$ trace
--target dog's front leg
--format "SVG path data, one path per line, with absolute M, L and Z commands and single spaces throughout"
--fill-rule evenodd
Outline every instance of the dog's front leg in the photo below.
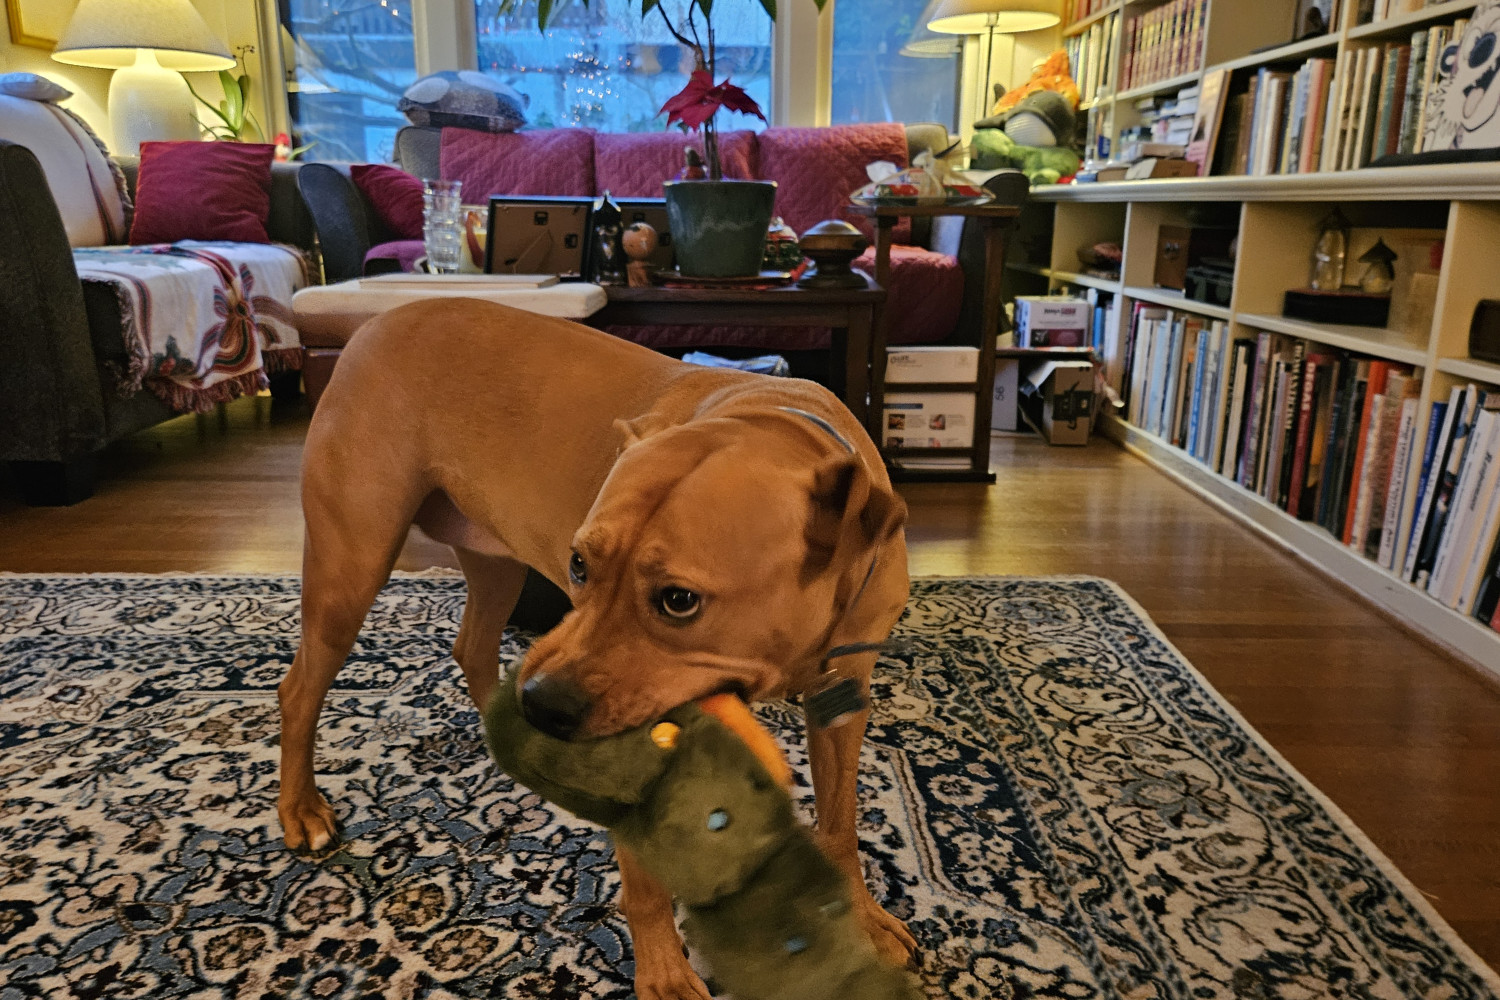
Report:
M 827 729 L 815 727 L 809 720 L 807 729 L 809 761 L 815 796 L 819 836 L 823 849 L 850 879 L 851 898 L 862 925 L 884 959 L 898 966 L 909 964 L 916 947 L 916 941 L 904 923 L 886 912 L 872 897 L 864 880 L 859 854 L 857 823 L 857 785 L 860 751 L 870 713 L 866 710 Z
M 711 1000 L 706 984 L 689 965 L 675 921 L 672 897 L 665 887 L 643 869 L 631 853 L 617 844 L 616 851 L 622 878 L 621 908 L 627 920 L 635 955 L 635 989 L 638 1000 Z

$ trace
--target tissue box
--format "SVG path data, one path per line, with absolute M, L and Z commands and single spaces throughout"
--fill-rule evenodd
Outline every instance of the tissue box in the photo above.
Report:
M 973 393 L 890 393 L 884 397 L 881 425 L 881 446 L 889 448 L 972 448 L 975 401 Z
M 1015 346 L 1024 348 L 1035 347 L 1078 347 L 1087 345 L 1092 324 L 1092 307 L 1088 300 L 1066 296 L 1016 296 L 1014 310 Z

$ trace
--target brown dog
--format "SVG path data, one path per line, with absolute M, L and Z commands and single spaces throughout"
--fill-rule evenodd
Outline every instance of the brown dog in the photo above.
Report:
M 575 609 L 530 648 L 521 673 L 524 709 L 533 722 L 561 736 L 598 737 L 640 724 L 692 699 L 730 689 L 751 700 L 801 692 L 826 682 L 828 669 L 867 688 L 876 655 L 866 652 L 823 661 L 834 646 L 885 640 L 908 599 L 903 503 L 891 490 L 878 451 L 838 398 L 813 383 L 690 366 L 585 327 L 474 300 L 450 299 L 406 305 L 365 324 L 345 351 L 308 431 L 301 478 L 305 522 L 301 645 L 279 692 L 282 714 L 281 823 L 291 848 L 318 851 L 338 842 L 338 822 L 313 780 L 313 746 L 320 707 L 413 523 L 455 549 L 469 593 L 454 653 L 481 708 L 497 684 L 500 639 L 529 565 L 568 591 Z M 884 956 L 905 962 L 915 941 L 869 896 L 857 854 L 856 775 L 867 712 L 831 729 L 809 728 L 809 755 L 822 840 L 849 877 L 863 922 Z M 622 855 L 623 908 L 636 949 L 636 993 L 643 1000 L 706 1000 L 708 992 L 684 959 L 668 894 Z

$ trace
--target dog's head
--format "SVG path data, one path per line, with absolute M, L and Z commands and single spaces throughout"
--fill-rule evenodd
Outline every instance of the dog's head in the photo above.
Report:
M 587 518 L 574 537 L 568 575 L 574 611 L 532 647 L 521 670 L 522 703 L 533 723 L 555 735 L 582 738 L 606 735 L 639 725 L 687 701 L 728 689 L 753 700 L 796 689 L 815 672 L 834 630 L 861 591 L 876 555 L 903 530 L 906 505 L 833 436 L 793 414 L 760 412 L 747 416 L 702 419 L 656 431 L 640 422 L 620 425 L 626 443 Z

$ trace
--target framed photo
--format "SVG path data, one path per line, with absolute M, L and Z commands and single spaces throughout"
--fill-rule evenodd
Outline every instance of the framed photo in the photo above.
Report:
M 76 6 L 76 0 L 5 0 L 8 25 L 12 43 L 50 50 L 54 49 Z
M 1291 38 L 1296 41 L 1329 33 L 1337 29 L 1338 0 L 1298 0 L 1296 7 L 1296 17 Z
M 580 280 L 587 274 L 593 199 L 585 197 L 539 197 L 491 195 L 489 202 L 489 215 L 484 272 L 492 274 L 511 274 L 556 275 L 565 280 Z

